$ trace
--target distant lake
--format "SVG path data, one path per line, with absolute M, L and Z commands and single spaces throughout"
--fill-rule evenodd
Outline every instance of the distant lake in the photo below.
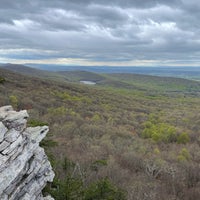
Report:
M 92 81 L 81 81 L 79 82 L 85 84 L 90 85 L 95 85 L 96 83 Z

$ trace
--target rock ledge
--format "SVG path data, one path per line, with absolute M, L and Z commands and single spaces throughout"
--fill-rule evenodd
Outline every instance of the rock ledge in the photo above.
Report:
M 12 106 L 5 106 L 0 108 L 0 200 L 43 200 L 52 199 L 50 196 L 46 197 L 42 197 L 42 190 L 46 185 L 47 182 L 52 182 L 54 177 L 54 173 L 46 155 L 43 148 L 39 147 L 39 142 L 44 138 L 49 130 L 47 126 L 37 127 L 33 127 L 27 128 L 26 125 L 28 114 L 26 110 L 21 111 L 17 112 L 13 110 Z

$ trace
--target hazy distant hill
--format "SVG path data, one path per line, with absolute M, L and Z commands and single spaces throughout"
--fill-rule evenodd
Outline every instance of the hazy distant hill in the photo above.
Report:
M 72 81 L 85 81 L 83 80 L 89 81 L 100 82 L 106 79 L 102 74 L 92 73 L 94 72 L 82 71 L 61 71 L 56 73 L 59 74 L 63 76 L 69 80 Z
M 15 64 L 11 64 L 7 63 L 9 64 L 1 64 L 0 67 L 15 72 L 28 75 L 30 74 L 31 75 L 37 75 L 39 76 L 40 74 L 44 74 L 44 76 L 46 71 L 41 70 L 29 67 L 23 65 Z
M 24 65 L 14 64 L 2 64 L 1 63 L 0 68 L 3 68 L 13 72 L 19 73 L 25 75 L 34 76 L 32 77 L 51 78 L 55 78 L 56 76 L 57 75 L 53 72 L 46 71 L 42 70 L 29 67 Z
M 138 74 L 151 75 L 169 77 L 177 77 L 191 79 L 200 80 L 200 67 L 190 67 L 192 66 L 184 67 L 161 67 L 163 66 L 157 67 L 130 67 L 122 66 L 124 67 L 98 66 L 72 66 L 52 65 L 40 65 L 30 64 L 29 66 L 35 67 L 38 69 L 46 70 L 51 71 L 87 71 L 95 73 L 107 73 L 105 74 L 112 73 L 126 73 L 131 74 L 129 73 Z
M 169 77 L 163 77 L 147 75 L 135 74 L 128 74 L 120 73 L 116 73 L 114 74 L 110 74 L 106 76 L 111 77 L 112 77 L 112 79 L 116 81 L 125 83 L 129 85 L 130 86 L 136 86 L 139 88 L 143 88 L 144 90 L 155 91 L 155 90 L 166 91 L 176 92 L 185 91 L 189 92 L 196 91 L 200 91 L 200 82 L 186 79 L 181 78 Z M 125 87 L 123 84 L 121 87 Z
M 51 71 L 43 70 L 38 69 L 25 66 L 25 65 L 8 64 L 0 65 L 0 68 L 3 68 L 9 70 L 13 72 L 19 73 L 24 75 L 28 75 L 34 77 L 49 79 L 59 81 L 63 81 L 78 82 L 84 80 L 99 82 L 105 79 L 105 77 L 99 74 L 93 73 L 94 72 L 78 71 L 59 71 L 55 72 Z

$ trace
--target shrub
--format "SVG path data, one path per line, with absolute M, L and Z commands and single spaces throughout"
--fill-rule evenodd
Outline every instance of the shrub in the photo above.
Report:
M 43 147 L 54 147 L 58 145 L 57 142 L 50 139 L 46 139 L 45 137 L 45 139 L 41 141 L 40 145 Z
M 36 119 L 30 119 L 28 122 L 28 126 L 34 127 L 39 126 L 48 126 L 48 123 L 46 122 L 42 122 Z
M 186 148 L 182 148 L 180 153 L 179 153 L 178 157 L 177 157 L 179 161 L 186 161 L 190 159 L 190 154 Z
M 13 95 L 10 95 L 9 98 L 10 104 L 15 108 L 17 108 L 19 104 L 19 102 L 17 96 Z
M 5 82 L 5 78 L 1 77 L 0 78 L 0 84 L 3 84 Z
M 183 133 L 181 133 L 177 138 L 178 145 L 179 144 L 185 144 L 190 141 L 190 139 L 189 135 L 185 132 Z
M 102 166 L 107 166 L 107 160 L 95 160 L 97 161 L 93 162 L 91 166 L 90 165 L 91 170 L 95 171 L 99 171 L 97 170 Z

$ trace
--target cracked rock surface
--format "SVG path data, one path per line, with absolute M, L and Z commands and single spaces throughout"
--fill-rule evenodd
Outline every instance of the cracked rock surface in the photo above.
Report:
M 42 197 L 42 190 L 46 185 L 47 182 L 52 182 L 54 177 L 54 173 L 46 155 L 43 148 L 39 146 L 40 141 L 44 138 L 49 130 L 47 126 L 37 127 L 33 127 L 27 128 L 26 125 L 28 114 L 26 110 L 21 111 L 17 112 L 13 110 L 12 106 L 5 106 L 0 108 L 0 200 L 39 200 L 52 199 L 50 196 L 46 197 Z

